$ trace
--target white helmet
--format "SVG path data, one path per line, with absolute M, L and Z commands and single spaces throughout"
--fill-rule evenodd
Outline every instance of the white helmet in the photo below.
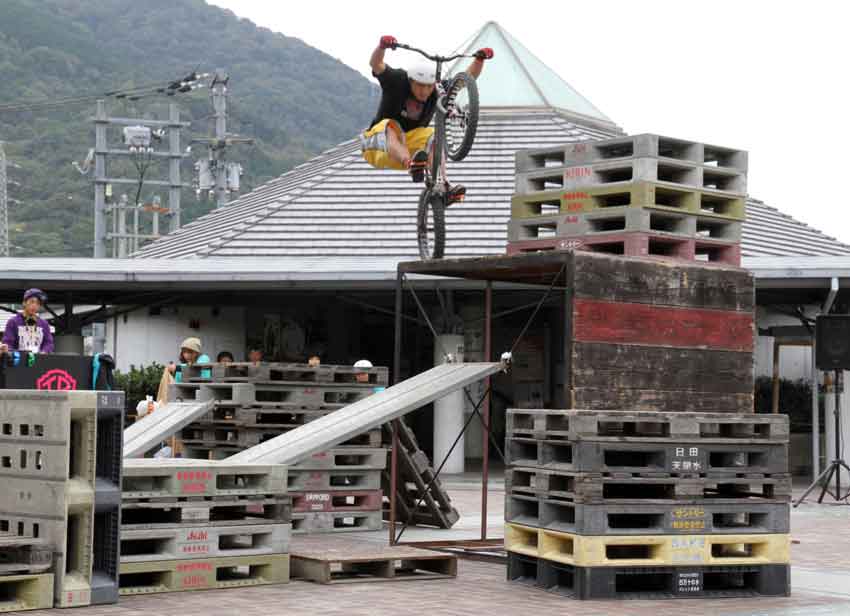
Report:
M 372 368 L 373 364 L 368 360 L 366 359 L 362 359 L 355 362 L 354 367 L 357 368 Z
M 436 66 L 432 63 L 418 63 L 408 70 L 407 72 L 410 79 L 419 83 L 427 85 L 433 85 L 436 81 Z

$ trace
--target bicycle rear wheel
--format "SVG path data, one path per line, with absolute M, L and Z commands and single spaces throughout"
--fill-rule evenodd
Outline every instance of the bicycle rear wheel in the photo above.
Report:
M 451 80 L 445 97 L 447 114 L 440 118 L 445 123 L 444 128 L 447 156 L 454 161 L 463 160 L 468 154 L 473 144 L 477 129 L 479 113 L 479 99 L 476 81 L 468 74 L 463 72 L 454 76 Z
M 417 216 L 417 238 L 420 256 L 422 260 L 435 259 L 440 259 L 444 256 L 445 240 L 445 212 L 444 193 L 433 191 L 431 187 L 427 187 L 422 190 L 419 200 Z

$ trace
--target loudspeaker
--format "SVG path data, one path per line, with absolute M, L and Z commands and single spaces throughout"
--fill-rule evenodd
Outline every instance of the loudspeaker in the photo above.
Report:
M 831 370 L 850 369 L 850 315 L 819 315 L 816 320 L 816 368 L 823 370 Z

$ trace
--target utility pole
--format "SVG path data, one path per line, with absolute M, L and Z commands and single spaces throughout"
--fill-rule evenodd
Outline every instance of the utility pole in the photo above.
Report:
M 230 199 L 230 194 L 239 192 L 239 177 L 243 171 L 239 162 L 227 162 L 227 147 L 238 144 L 253 144 L 253 139 L 231 136 L 227 134 L 227 85 L 230 78 L 223 69 L 217 69 L 213 81 L 210 86 L 215 120 L 215 135 L 211 138 L 193 140 L 193 143 L 204 143 L 208 145 L 208 161 L 201 161 L 195 166 L 198 171 L 197 186 L 199 192 L 213 189 L 217 208 L 223 208 Z M 212 179 L 212 185 L 208 182 Z
M 112 240 L 112 257 L 127 257 L 129 252 L 138 248 L 140 240 L 159 238 L 159 213 L 169 216 L 169 232 L 176 231 L 180 226 L 181 189 L 185 186 L 181 181 L 180 166 L 182 158 L 188 155 L 181 152 L 180 139 L 181 130 L 189 126 L 189 122 L 181 122 L 177 105 L 170 103 L 168 121 L 108 117 L 104 100 L 98 100 L 95 118 L 94 180 L 95 200 L 94 240 L 94 258 L 107 258 L 107 245 Z M 139 203 L 122 199 L 118 204 L 107 205 L 107 191 L 116 185 L 140 185 L 168 187 L 168 209 L 144 207 Z M 121 157 L 130 157 L 138 166 L 143 161 L 145 171 L 153 159 L 168 159 L 168 180 L 163 180 L 108 177 L 107 160 Z M 139 233 L 137 220 L 140 208 L 154 212 L 153 233 L 148 235 Z M 106 129 L 111 126 L 123 126 L 124 148 L 109 148 Z M 163 140 L 167 136 L 169 149 L 165 152 L 156 151 L 152 144 L 157 140 Z M 134 215 L 133 233 L 127 233 L 126 214 L 129 209 Z M 107 213 L 113 216 L 112 233 L 107 231 Z M 144 173 L 140 167 L 140 177 Z
M 0 144 L 0 256 L 4 257 L 8 257 L 10 253 L 9 246 L 8 221 L 7 179 L 6 162 L 5 152 L 1 141 Z

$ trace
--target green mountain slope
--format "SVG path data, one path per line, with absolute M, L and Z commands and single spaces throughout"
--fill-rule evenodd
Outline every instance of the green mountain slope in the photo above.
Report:
M 23 100 L 56 99 L 168 80 L 185 75 L 198 66 L 209 73 L 219 67 L 230 73 L 228 131 L 255 138 L 256 144 L 231 150 L 231 157 L 244 165 L 243 193 L 285 171 L 323 149 L 351 137 L 368 122 L 377 101 L 375 88 L 359 73 L 297 39 L 275 33 L 200 0 L 110 0 L 104 3 L 81 0 L 2 0 L 0 12 L 0 105 Z M 8 158 L 22 167 L 8 174 L 22 186 L 10 186 L 9 195 L 23 203 L 10 205 L 10 238 L 14 256 L 91 256 L 93 197 L 91 182 L 72 168 L 71 161 L 81 161 L 93 143 L 93 103 L 34 112 L 0 112 L 0 140 L 4 141 Z M 182 118 L 193 122 L 187 138 L 210 135 L 212 109 L 206 89 L 179 97 Z M 109 101 L 107 110 L 113 116 L 166 118 L 167 100 L 150 98 L 135 102 Z M 185 190 L 182 221 L 187 222 L 213 207 L 211 203 L 196 202 L 192 190 Z M 136 174 L 132 165 L 111 165 L 110 173 Z M 184 182 L 191 180 L 191 159 L 183 167 Z M 144 201 L 161 191 L 146 188 L 142 193 Z M 164 172 L 152 167 L 147 177 L 165 177 Z M 193 159 L 202 156 L 202 148 L 195 148 Z M 119 138 L 116 130 L 110 141 L 113 145 Z

